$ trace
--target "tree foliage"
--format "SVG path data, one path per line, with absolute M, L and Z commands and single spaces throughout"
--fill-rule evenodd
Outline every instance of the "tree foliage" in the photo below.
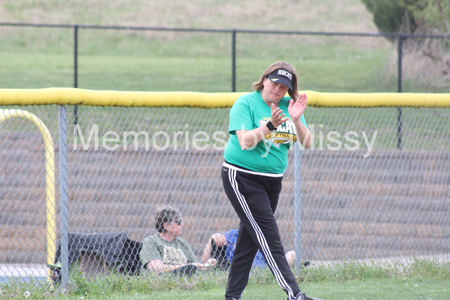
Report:
M 403 72 L 409 76 L 411 80 L 419 80 L 424 77 L 432 78 L 427 85 L 429 90 L 438 90 L 443 87 L 446 88 L 450 86 L 450 9 L 450 0 L 361 0 L 373 16 L 373 20 L 379 31 L 385 33 L 402 33 L 431 34 L 442 35 L 444 39 L 436 38 L 427 38 L 403 39 L 403 57 L 410 61 L 414 61 L 414 66 L 409 71 Z M 390 36 L 388 40 L 394 42 L 398 40 Z M 409 64 L 404 67 L 408 68 Z
M 450 0 L 361 0 L 372 14 L 374 22 L 380 32 L 386 33 L 389 32 L 395 32 L 412 33 L 419 29 L 421 32 L 428 31 L 432 31 L 438 29 L 442 31 L 450 32 L 450 28 L 448 22 L 450 19 Z
M 426 31 L 430 31 L 434 33 L 445 33 L 450 34 L 450 27 L 449 23 L 450 19 L 450 0 L 421 0 L 426 2 L 422 9 L 417 9 L 411 8 L 414 12 L 413 15 L 420 29 L 424 29 Z
M 403 3 L 404 0 L 361 0 L 366 6 L 370 13 L 371 12 L 373 16 L 373 20 L 380 32 L 387 33 L 396 32 L 400 32 L 402 28 L 405 24 L 409 24 L 410 27 L 415 25 L 413 15 Z M 406 0 L 407 1 L 416 2 L 422 0 Z M 412 30 L 415 30 L 415 27 L 413 27 Z

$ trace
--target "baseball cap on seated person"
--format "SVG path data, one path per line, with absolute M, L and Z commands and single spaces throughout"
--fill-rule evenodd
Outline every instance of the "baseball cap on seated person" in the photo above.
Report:
M 293 76 L 289 71 L 282 69 L 277 69 L 268 75 L 268 78 L 273 82 L 280 83 L 285 85 L 291 90 L 292 90 L 292 86 Z

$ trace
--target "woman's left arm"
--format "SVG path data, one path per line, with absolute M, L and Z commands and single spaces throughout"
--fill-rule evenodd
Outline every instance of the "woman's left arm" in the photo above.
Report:
M 300 94 L 299 98 L 295 102 L 291 98 L 288 109 L 289 114 L 296 128 L 299 141 L 305 148 L 310 148 L 312 140 L 311 133 L 301 121 L 301 117 L 306 109 L 307 103 L 307 98 L 306 94 Z

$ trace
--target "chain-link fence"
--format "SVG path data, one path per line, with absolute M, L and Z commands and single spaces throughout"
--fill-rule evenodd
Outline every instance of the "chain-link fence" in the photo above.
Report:
M 346 259 L 365 259 L 376 260 L 427 255 L 447 260 L 450 248 L 449 223 L 450 170 L 448 117 L 450 109 L 403 109 L 415 117 L 405 124 L 404 149 L 396 150 L 396 108 L 350 109 L 309 108 L 306 112 L 310 128 L 314 135 L 314 147 L 301 153 L 301 177 L 296 179 L 301 185 L 301 199 L 296 192 L 294 150 L 290 155 L 290 163 L 284 177 L 283 191 L 276 215 L 286 250 L 297 250 L 298 257 L 314 263 Z M 74 126 L 71 119 L 67 118 L 67 196 L 70 261 L 77 257 L 73 253 L 77 247 L 80 260 L 95 249 L 94 234 L 107 234 L 114 242 L 100 244 L 104 247 L 117 244 L 120 250 L 129 248 L 129 241 L 142 242 L 145 237 L 156 233 L 154 216 L 158 208 L 170 204 L 181 211 L 184 237 L 200 261 L 206 242 L 214 232 L 222 233 L 238 227 L 238 220 L 222 189 L 219 170 L 223 159 L 223 148 L 226 142 L 228 109 L 162 108 L 118 108 L 81 106 L 80 116 L 91 123 Z M 28 106 L 21 108 L 38 116 L 48 127 L 55 145 L 55 179 L 53 192 L 56 197 L 54 223 L 57 228 L 49 228 L 46 213 L 45 149 L 41 135 L 30 122 L 17 118 L 8 119 L 1 124 L 1 195 L 3 237 L 0 254 L 4 263 L 2 276 L 22 276 L 35 265 L 43 265 L 48 257 L 47 242 L 55 246 L 61 239 L 60 155 L 57 106 Z M 103 253 L 102 259 L 112 264 L 123 263 L 122 254 L 110 254 L 119 250 L 115 248 Z M 296 215 L 301 205 L 301 231 L 295 231 Z M 86 269 L 100 263 L 101 259 L 82 260 Z M 57 232 L 57 241 L 46 240 L 48 230 Z M 45 277 L 46 268 L 41 267 L 40 276 Z M 72 233 L 87 235 L 81 240 Z M 301 249 L 296 245 L 301 240 Z
M 0 123 L 0 222 L 2 226 L 0 279 L 48 277 L 47 259 L 61 256 L 58 244 L 65 237 L 72 246 L 69 253 L 78 253 L 81 266 L 91 274 L 102 271 L 110 263 L 123 271 L 121 264 L 135 260 L 135 250 L 145 237 L 156 233 L 154 215 L 160 206 L 170 204 L 182 212 L 183 236 L 199 260 L 211 234 L 237 228 L 239 222 L 223 192 L 219 172 L 227 139 L 228 109 L 114 107 L 66 106 L 67 149 L 60 149 L 60 108 L 53 106 L 24 106 L 19 108 L 37 116 L 48 129 L 55 145 L 53 190 L 55 215 L 48 217 L 45 148 L 42 137 L 34 124 L 21 118 L 9 118 Z M 220 92 L 233 90 L 246 91 L 266 66 L 276 60 L 290 60 L 300 71 L 300 88 L 326 92 L 448 92 L 445 66 L 422 55 L 406 40 L 392 44 L 382 35 L 369 35 L 219 31 L 159 30 L 128 28 L 19 26 L 1 25 L 0 53 L 0 86 L 4 88 L 32 88 L 77 86 L 82 88 L 119 90 Z M 449 108 L 372 108 L 368 109 L 307 107 L 306 118 L 314 137 L 313 149 L 295 153 L 302 158 L 296 181 L 294 151 L 290 151 L 290 163 L 284 177 L 282 194 L 276 215 L 286 250 L 297 250 L 296 257 L 314 263 L 346 259 L 366 259 L 377 260 L 416 256 L 430 256 L 447 259 L 450 248 L 449 224 L 450 189 Z M 66 177 L 61 177 L 60 151 L 67 153 L 67 163 L 62 163 Z M 67 179 L 67 196 L 60 192 L 61 178 Z M 422 46 L 441 39 L 422 38 Z M 294 215 L 301 210 L 301 231 L 295 229 L 300 219 Z M 61 228 L 65 213 L 69 228 Z M 446 45 L 430 46 L 434 53 Z M 56 232 L 56 239 L 48 240 L 49 232 Z M 67 209 L 60 206 L 66 196 Z M 74 233 L 86 235 L 81 241 Z M 400 62 L 397 49 L 403 49 Z M 1 110 L 18 107 L 2 106 Z

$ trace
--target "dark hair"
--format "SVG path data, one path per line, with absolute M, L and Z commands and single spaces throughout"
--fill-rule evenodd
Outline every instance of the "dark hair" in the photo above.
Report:
M 181 214 L 179 210 L 173 207 L 169 206 L 165 206 L 161 208 L 160 208 L 158 212 L 156 213 L 155 218 L 155 227 L 157 231 L 161 233 L 165 232 L 164 223 L 180 222 L 181 220 Z
M 299 97 L 298 88 L 298 81 L 297 70 L 290 64 L 286 62 L 279 61 L 270 65 L 262 74 L 258 81 L 254 82 L 252 86 L 253 90 L 259 91 L 263 89 L 264 87 L 263 83 L 265 78 L 266 78 L 274 71 L 279 69 L 283 69 L 290 72 L 293 76 L 292 83 L 292 90 L 290 89 L 289 88 L 288 93 L 293 100 L 295 101 Z

